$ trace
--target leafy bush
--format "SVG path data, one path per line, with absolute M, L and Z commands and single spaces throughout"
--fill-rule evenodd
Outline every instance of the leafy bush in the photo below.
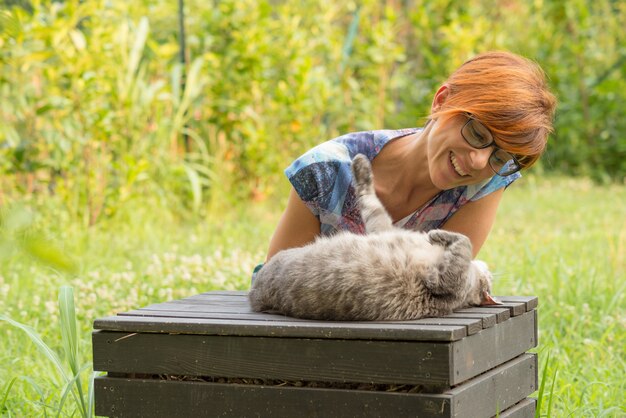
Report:
M 350 130 L 409 127 L 422 124 L 436 88 L 451 70 L 478 51 L 508 49 L 536 60 L 543 66 L 560 100 L 555 133 L 541 167 L 545 170 L 590 176 L 599 181 L 623 181 L 626 170 L 626 120 L 620 114 L 626 98 L 626 32 L 626 6 L 620 1 L 590 0 L 527 2 L 514 0 L 471 4 L 437 0 L 339 2 L 317 1 L 224 0 L 217 2 L 186 1 L 187 69 L 180 64 L 176 2 L 163 1 L 48 0 L 6 1 L 0 15 L 0 168 L 3 196 L 61 194 L 69 211 L 91 225 L 137 195 L 150 195 L 174 209 L 195 210 L 243 199 L 262 199 L 282 187 L 282 169 L 301 152 L 317 143 Z

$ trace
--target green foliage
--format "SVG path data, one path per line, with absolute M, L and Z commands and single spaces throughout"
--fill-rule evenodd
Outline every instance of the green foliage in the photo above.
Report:
M 176 2 L 158 1 L 6 1 L 0 13 L 0 168 L 4 198 L 10 200 L 22 194 L 61 195 L 72 214 L 92 226 L 102 216 L 110 216 L 136 196 L 150 194 L 170 208 L 195 211 L 227 205 L 242 199 L 262 199 L 280 189 L 282 168 L 307 148 L 346 131 L 421 125 L 428 112 L 434 91 L 452 69 L 477 52 L 494 49 L 508 49 L 536 60 L 544 67 L 560 100 L 554 135 L 542 168 L 566 173 L 588 175 L 599 181 L 623 181 L 626 170 L 626 119 L 620 116 L 626 100 L 626 31 L 626 5 L 609 0 L 541 1 L 503 1 L 468 3 L 439 0 L 333 2 L 322 0 L 286 1 L 226 0 L 217 2 L 185 1 L 188 68 L 178 62 L 178 30 Z M 183 134 L 189 138 L 191 150 L 184 150 Z
M 626 49 L 626 35 L 623 30 L 626 25 L 626 5 L 622 2 L 577 0 L 568 2 L 548 2 L 541 20 L 536 22 L 530 31 L 535 33 L 541 45 L 539 58 L 550 77 L 560 99 L 560 105 L 556 120 L 556 133 L 545 160 L 546 166 L 570 174 L 583 174 L 592 176 L 597 181 L 623 180 L 626 172 L 626 139 L 624 133 L 626 123 L 621 114 L 626 102 Z
M 78 357 L 78 348 L 79 340 L 76 330 L 76 324 L 73 289 L 64 285 L 60 290 L 59 295 L 60 325 L 63 345 L 65 350 L 65 354 L 70 370 L 66 370 L 61 359 L 53 348 L 46 344 L 41 337 L 33 328 L 18 322 L 0 313 L 0 321 L 3 321 L 24 332 L 44 357 L 54 365 L 61 380 L 57 386 L 64 386 L 62 391 L 58 397 L 58 402 L 54 398 L 51 406 L 43 399 L 44 411 L 49 408 L 55 411 L 58 418 L 64 411 L 64 407 L 67 396 L 71 394 L 75 404 L 71 415 L 77 411 L 81 417 L 93 417 L 93 380 L 95 373 L 90 374 L 88 394 L 83 393 L 80 376 L 86 370 L 91 367 L 90 363 L 81 366 Z M 0 405 L 0 412 L 6 409 L 6 402 L 10 390 L 17 378 L 13 378 L 6 389 L 3 401 Z M 25 378 L 27 382 L 31 383 L 38 391 L 43 392 L 33 379 Z
M 480 255 L 496 273 L 496 293 L 517 294 L 533 294 L 539 296 L 539 336 L 540 376 L 545 380 L 541 416 L 623 416 L 626 411 L 621 393 L 626 389 L 626 381 L 621 377 L 626 363 L 626 329 L 623 322 L 626 317 L 626 265 L 626 206 L 614 203 L 626 198 L 625 186 L 601 186 L 579 179 L 548 181 L 526 176 L 523 187 L 514 186 L 507 190 L 495 225 Z M 603 396 L 609 393 L 614 393 L 613 401 Z
M 91 357 L 90 336 L 94 319 L 156 303 L 218 289 L 247 290 L 254 265 L 263 260 L 269 238 L 278 219 L 283 201 L 252 205 L 244 202 L 225 211 L 214 212 L 207 218 L 193 215 L 183 218 L 155 200 L 139 198 L 130 201 L 113 216 L 104 218 L 90 228 L 85 228 L 81 221 L 64 215 L 57 196 L 33 203 L 34 225 L 54 243 L 81 261 L 78 274 L 63 277 L 21 250 L 0 261 L 0 314 L 33 328 L 64 367 L 66 378 L 24 331 L 0 322 L 0 416 L 30 416 L 55 415 L 65 393 L 64 412 L 81 416 L 81 402 L 68 389 L 78 396 L 72 370 L 81 370 Z M 587 180 L 526 176 L 506 191 L 495 225 L 480 255 L 495 273 L 494 291 L 496 295 L 535 295 L 539 297 L 538 332 L 539 375 L 543 389 L 540 416 L 624 416 L 624 406 L 626 352 L 626 206 L 614 203 L 626 201 L 626 187 L 622 185 L 596 185 Z M 61 321 L 69 316 L 60 312 L 57 302 L 58 288 L 69 284 L 74 290 L 78 355 L 71 357 L 74 345 L 66 346 L 60 328 Z M 89 403 L 89 370 L 80 373 L 85 406 Z M 70 357 L 79 367 L 68 367 Z
M 548 403 L 546 416 L 551 418 L 552 403 L 554 399 L 554 385 L 556 381 L 556 377 L 557 369 L 554 370 L 554 374 L 552 378 L 552 386 L 550 391 L 548 394 L 545 390 L 547 381 L 550 362 L 550 354 L 548 353 L 543 366 L 543 371 L 537 395 L 537 402 L 535 414 L 535 418 L 539 418 L 543 415 L 540 413 L 544 410 L 543 405 L 547 395 L 549 395 L 549 399 Z

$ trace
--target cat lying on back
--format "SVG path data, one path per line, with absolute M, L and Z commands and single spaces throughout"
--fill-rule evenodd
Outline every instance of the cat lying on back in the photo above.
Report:
M 366 236 L 344 232 L 328 237 L 321 237 L 309 245 L 280 251 L 259 270 L 249 293 L 252 310 L 278 313 L 299 318 L 333 320 L 409 320 L 427 317 L 445 316 L 457 308 L 496 303 L 490 296 L 491 276 L 485 264 L 480 261 L 472 261 L 472 248 L 469 239 L 463 235 L 442 230 L 433 230 L 427 233 L 404 230 L 394 227 L 390 217 L 375 194 L 370 162 L 364 155 L 358 155 L 353 159 L 352 171 L 362 217 L 365 224 Z

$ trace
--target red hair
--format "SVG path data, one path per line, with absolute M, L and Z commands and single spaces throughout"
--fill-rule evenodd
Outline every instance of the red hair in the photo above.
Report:
M 444 84 L 448 86 L 449 93 L 441 107 L 430 118 L 441 116 L 445 119 L 464 113 L 470 113 L 491 131 L 499 147 L 517 156 L 523 167 L 528 167 L 535 163 L 545 149 L 548 135 L 553 131 L 553 121 L 557 98 L 549 91 L 544 73 L 538 64 L 515 54 L 507 52 L 488 52 L 476 56 L 466 62 L 453 73 Z

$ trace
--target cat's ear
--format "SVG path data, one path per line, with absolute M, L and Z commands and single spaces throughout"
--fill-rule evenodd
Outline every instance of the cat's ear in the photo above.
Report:
M 490 295 L 487 291 L 484 291 L 481 306 L 496 305 L 502 305 L 502 302 L 497 301 L 497 300 Z

